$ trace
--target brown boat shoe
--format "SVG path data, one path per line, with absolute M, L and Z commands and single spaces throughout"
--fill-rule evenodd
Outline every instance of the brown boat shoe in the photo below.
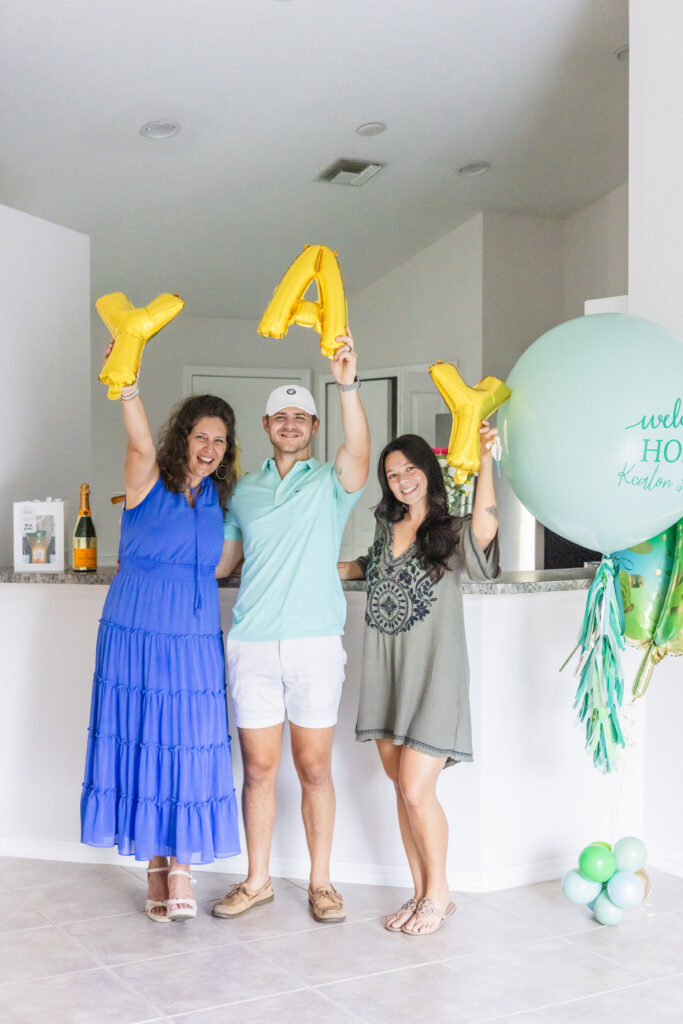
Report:
M 330 922 L 341 921 L 346 918 L 346 910 L 343 899 L 331 884 L 327 887 L 322 887 L 314 891 L 309 886 L 308 897 L 312 915 L 319 922 Z
M 236 884 L 223 898 L 214 905 L 212 912 L 213 916 L 220 918 L 232 918 L 242 915 L 255 906 L 269 903 L 274 900 L 274 894 L 270 878 L 265 884 L 255 891 L 251 891 L 244 882 Z

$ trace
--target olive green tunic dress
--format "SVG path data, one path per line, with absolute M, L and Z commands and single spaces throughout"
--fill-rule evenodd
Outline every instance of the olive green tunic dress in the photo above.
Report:
M 367 555 L 357 559 L 367 578 L 366 626 L 364 636 L 360 703 L 356 728 L 357 741 L 385 738 L 433 756 L 446 759 L 446 765 L 473 760 L 469 692 L 469 676 L 461 585 L 462 574 L 477 582 L 500 576 L 498 536 L 484 552 L 475 538 L 470 516 L 451 520 L 458 542 L 441 579 L 434 583 L 418 559 L 414 545 L 395 560 L 392 555 L 393 527 L 384 521 L 378 523 L 374 543 Z

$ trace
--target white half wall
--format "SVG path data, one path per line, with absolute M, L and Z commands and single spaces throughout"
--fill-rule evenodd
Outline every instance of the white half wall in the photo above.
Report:
M 89 237 L 0 205 L 0 342 L 3 360 L 3 396 L 0 405 L 0 434 L 3 439 L 3 455 L 0 470 L 0 565 L 12 565 L 12 502 L 35 498 L 58 497 L 70 502 L 69 521 L 78 503 L 79 484 L 90 479 L 90 410 Z
M 585 599 L 585 591 L 464 596 L 470 675 L 475 762 L 448 768 L 439 779 L 439 793 L 450 824 L 448 871 L 453 889 L 480 892 L 555 878 L 574 865 L 579 852 L 589 841 L 642 833 L 643 702 L 636 708 L 623 770 L 615 779 L 598 775 L 584 749 L 584 737 L 571 708 L 577 680 L 570 672 L 558 673 L 560 663 L 573 646 Z M 115 851 L 79 845 L 79 806 L 98 623 L 107 588 L 96 585 L 0 584 L 0 636 L 7 674 L 0 728 L 0 777 L 14 781 L 0 790 L 0 855 L 122 863 Z M 409 885 L 409 874 L 398 829 L 393 788 L 383 772 L 374 743 L 357 744 L 354 731 L 359 695 L 365 592 L 349 592 L 344 644 L 349 658 L 334 747 L 337 812 L 332 864 L 334 881 Z M 307 877 L 308 855 L 300 811 L 300 787 L 286 746 L 278 779 L 278 814 L 270 864 L 274 876 Z M 229 629 L 236 590 L 220 589 L 223 629 Z M 241 791 L 242 767 L 231 708 L 235 786 Z M 218 871 L 245 872 L 245 853 L 216 864 Z M 40 623 L 41 644 L 34 644 L 35 624 Z

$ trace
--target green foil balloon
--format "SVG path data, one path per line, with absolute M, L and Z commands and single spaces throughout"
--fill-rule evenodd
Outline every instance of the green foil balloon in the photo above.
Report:
M 633 693 L 636 698 L 644 694 L 649 684 L 654 666 L 668 655 L 683 656 L 683 519 L 678 522 L 675 531 L 675 542 L 671 572 L 668 581 L 668 585 L 657 624 L 634 682 Z
M 591 844 L 582 850 L 579 859 L 579 870 L 584 877 L 596 882 L 606 882 L 616 870 L 616 863 L 613 853 L 600 844 Z
M 618 563 L 620 585 L 624 610 L 625 636 L 628 643 L 645 649 L 652 640 L 663 608 L 672 572 L 676 534 L 676 524 L 650 539 L 628 549 L 617 552 L 612 556 Z

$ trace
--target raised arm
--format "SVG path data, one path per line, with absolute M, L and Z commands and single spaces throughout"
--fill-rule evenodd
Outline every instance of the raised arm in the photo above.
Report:
M 472 530 L 481 548 L 485 550 L 496 536 L 498 529 L 498 520 L 492 468 L 493 458 L 493 446 L 498 435 L 497 429 L 490 427 L 488 421 L 484 420 L 480 429 L 481 447 L 480 459 L 481 463 L 477 483 L 472 518 Z
M 124 464 L 124 480 L 126 492 L 126 507 L 130 509 L 140 503 L 158 479 L 159 473 L 156 457 L 156 451 L 148 420 L 141 401 L 137 384 L 121 390 L 121 402 L 124 426 L 128 436 L 128 444 Z
M 344 440 L 336 455 L 335 462 L 335 469 L 344 490 L 348 493 L 354 493 L 363 487 L 368 477 L 370 453 L 370 436 L 366 415 L 360 397 L 358 387 L 353 387 L 357 374 L 357 355 L 354 348 L 351 333 L 347 330 L 346 338 L 338 336 L 337 341 L 347 340 L 347 344 L 338 349 L 331 361 L 331 372 L 338 385 L 340 401 L 342 425 Z
M 126 506 L 129 510 L 140 503 L 156 482 L 159 475 L 154 442 L 146 415 L 139 395 L 139 381 L 122 389 L 120 398 L 124 427 L 128 437 L 128 444 L 124 464 L 124 481 L 126 493 Z M 104 356 L 105 362 L 112 351 L 114 344 L 113 340 L 106 345 Z

